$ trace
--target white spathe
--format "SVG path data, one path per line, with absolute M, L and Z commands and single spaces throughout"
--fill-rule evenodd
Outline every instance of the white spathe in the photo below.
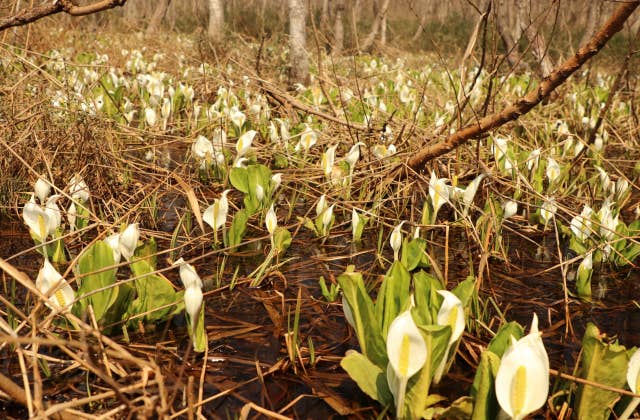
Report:
M 202 281 L 192 265 L 185 262 L 183 258 L 181 258 L 174 262 L 173 266 L 179 266 L 179 274 L 185 288 L 184 297 L 185 309 L 189 318 L 191 330 L 190 332 L 194 340 L 196 339 L 195 335 L 196 327 L 199 318 L 199 314 L 202 307 L 203 297 L 202 289 L 203 285 Z
M 503 411 L 516 420 L 520 420 L 543 406 L 547 399 L 549 388 L 549 360 L 539 332 L 537 316 L 534 312 L 530 333 L 519 340 L 511 337 L 511 344 L 502 357 L 495 381 L 495 388 L 498 401 Z
M 24 205 L 23 212 L 23 219 L 33 236 L 40 242 L 44 242 L 49 234 L 49 215 L 35 201 L 34 195 L 31 195 L 30 200 Z
M 395 226 L 390 236 L 390 244 L 394 252 L 394 261 L 398 259 L 400 249 L 402 244 L 403 238 L 401 230 L 402 226 L 406 221 L 402 221 L 401 223 Z
M 266 215 L 265 220 L 265 224 L 268 231 L 271 236 L 273 236 L 277 227 L 278 222 L 277 219 L 273 204 L 272 203 Z
M 134 223 L 128 225 L 126 229 L 120 233 L 119 242 L 119 247 L 121 255 L 128 261 L 130 261 L 138 245 L 139 235 L 139 223 Z
M 390 389 L 394 397 L 396 408 L 396 412 L 397 418 L 404 418 L 404 403 L 407 381 L 414 375 L 425 365 L 427 359 L 428 351 L 426 343 L 411 315 L 410 311 L 405 311 L 393 320 L 389 328 L 386 341 L 386 348 L 389 361 L 387 369 L 387 377 Z
M 68 283 L 52 265 L 46 258 L 43 266 L 39 272 L 35 284 L 39 291 L 45 295 L 48 295 L 51 291 L 56 290 L 45 303 L 50 309 L 67 309 L 74 302 L 74 291 Z
M 38 198 L 41 204 L 44 204 L 51 191 L 51 184 L 43 178 L 39 178 L 35 183 L 34 188 L 35 194 Z
M 434 383 L 439 383 L 441 379 L 448 362 L 448 356 L 451 348 L 461 337 L 465 327 L 464 309 L 462 303 L 458 297 L 450 291 L 444 290 L 439 290 L 436 292 L 443 297 L 443 302 L 437 315 L 436 321 L 438 325 L 451 327 L 451 333 L 444 356 L 441 362 L 437 368 L 434 375 Z

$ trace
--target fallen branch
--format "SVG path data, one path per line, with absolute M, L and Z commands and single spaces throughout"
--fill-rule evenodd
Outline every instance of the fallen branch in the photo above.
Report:
M 79 16 L 88 15 L 124 5 L 127 0 L 102 0 L 88 5 L 82 6 L 75 5 L 72 0 L 54 0 L 53 2 L 48 1 L 41 5 L 27 9 L 24 9 L 17 14 L 0 19 L 0 32 L 12 27 L 21 26 L 31 23 L 47 16 L 63 12 L 73 16 Z
M 625 22 L 628 18 L 640 4 L 640 0 L 624 2 L 618 7 L 609 19 L 595 35 L 571 57 L 551 72 L 551 74 L 540 82 L 537 88 L 522 98 L 508 106 L 503 111 L 485 117 L 460 129 L 440 142 L 423 148 L 407 160 L 406 164 L 411 170 L 419 172 L 427 162 L 451 151 L 470 140 L 479 138 L 486 133 L 520 117 L 528 112 L 547 97 L 570 76 L 587 61 L 599 52 L 613 36 L 622 29 Z M 406 176 L 407 172 L 400 167 L 393 172 L 399 178 Z

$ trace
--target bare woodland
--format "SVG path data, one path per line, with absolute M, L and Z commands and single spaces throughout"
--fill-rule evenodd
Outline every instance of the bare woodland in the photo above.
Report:
M 352 222 L 369 219 L 357 219 L 355 203 L 366 202 L 373 209 L 378 203 L 394 202 L 377 221 L 379 230 L 370 234 L 370 248 L 374 248 L 377 234 L 378 247 L 394 234 L 383 235 L 384 231 L 401 219 L 399 213 L 412 213 L 420 222 L 413 223 L 415 238 L 419 238 L 421 228 L 434 229 L 429 231 L 431 242 L 446 242 L 444 276 L 435 261 L 420 261 L 425 267 L 432 264 L 437 275 L 448 279 L 450 228 L 455 225 L 444 222 L 444 234 L 436 236 L 437 212 L 443 204 L 434 205 L 435 212 L 428 215 L 434 218 L 428 221 L 421 207 L 427 197 L 436 195 L 428 190 L 437 181 L 449 182 L 451 190 L 465 195 L 465 191 L 458 188 L 458 173 L 437 180 L 436 173 L 453 174 L 457 169 L 457 159 L 463 154 L 472 169 L 461 175 L 468 178 L 471 172 L 478 171 L 478 184 L 486 177 L 497 185 L 504 183 L 504 197 L 518 196 L 514 201 L 528 199 L 533 203 L 529 207 L 536 208 L 555 201 L 554 195 L 561 189 L 551 191 L 549 201 L 537 190 L 531 194 L 533 198 L 520 198 L 521 190 L 525 189 L 515 175 L 510 181 L 508 177 L 517 172 L 499 168 L 499 163 L 492 161 L 491 153 L 496 153 L 495 141 L 490 152 L 481 158 L 480 140 L 493 136 L 493 132 L 502 128 L 527 131 L 527 128 L 518 125 L 521 118 L 539 108 L 552 108 L 563 102 L 568 107 L 570 94 L 562 91 L 572 77 L 579 75 L 585 86 L 600 77 L 593 62 L 599 58 L 598 65 L 610 71 L 606 83 L 609 90 L 597 101 L 589 102 L 580 109 L 580 118 L 570 123 L 582 140 L 581 147 L 568 161 L 566 172 L 568 178 L 575 167 L 583 170 L 585 156 L 600 135 L 615 97 L 623 97 L 626 102 L 618 104 L 619 112 L 630 112 L 624 123 L 625 133 L 638 133 L 639 122 L 637 109 L 638 67 L 638 51 L 640 51 L 640 0 L 620 1 L 597 0 L 590 3 L 578 0 L 457 0 L 457 1 L 437 1 L 437 0 L 57 0 L 57 1 L 6 0 L 0 5 L 0 36 L 3 44 L 16 49 L 7 48 L 6 57 L 20 57 L 17 51 L 37 51 L 36 55 L 53 48 L 35 34 L 44 34 L 49 27 L 61 27 L 55 39 L 65 40 L 64 30 L 69 29 L 80 33 L 105 34 L 110 32 L 131 35 L 136 48 L 122 48 L 122 56 L 151 46 L 165 50 L 173 48 L 172 43 L 176 34 L 189 36 L 181 48 L 188 45 L 190 49 L 178 57 L 169 57 L 167 68 L 178 62 L 182 65 L 190 60 L 196 63 L 182 74 L 191 76 L 193 83 L 179 83 L 162 72 L 155 73 L 157 62 L 165 57 L 161 51 L 150 60 L 154 64 L 144 63 L 149 74 L 136 78 L 138 69 L 135 60 L 118 56 L 114 60 L 126 61 L 128 68 L 118 74 L 93 74 L 81 64 L 82 71 L 77 73 L 93 81 L 87 84 L 89 93 L 100 92 L 81 104 L 81 111 L 68 120 L 75 124 L 68 132 L 59 128 L 57 134 L 64 138 L 74 136 L 82 142 L 94 135 L 89 124 L 98 121 L 100 110 L 113 113 L 108 117 L 119 118 L 116 124 L 105 116 L 95 130 L 100 135 L 110 134 L 113 127 L 119 127 L 125 140 L 121 142 L 135 151 L 130 154 L 138 159 L 145 140 L 154 139 L 149 159 L 145 156 L 144 181 L 130 181 L 128 169 L 101 186 L 106 190 L 120 181 L 125 195 L 152 185 L 155 192 L 175 187 L 178 193 L 171 192 L 173 198 L 180 195 L 184 209 L 193 210 L 198 227 L 188 218 L 191 232 L 198 228 L 205 233 L 199 202 L 212 202 L 214 191 L 219 206 L 229 190 L 221 186 L 232 178 L 225 171 L 204 173 L 202 168 L 212 164 L 211 168 L 219 169 L 212 160 L 224 162 L 229 168 L 247 168 L 241 166 L 250 160 L 243 154 L 252 148 L 263 154 L 281 146 L 286 152 L 263 159 L 271 164 L 283 156 L 295 156 L 295 165 L 288 162 L 277 168 L 281 173 L 267 177 L 270 194 L 280 187 L 282 173 L 290 168 L 297 183 L 299 180 L 304 187 L 292 191 L 292 209 L 288 216 L 294 215 L 295 206 L 308 198 L 305 195 L 324 194 L 325 181 L 330 195 L 345 197 L 343 207 L 353 211 Z M 127 346 L 103 335 L 93 324 L 98 325 L 76 315 L 67 316 L 82 337 L 73 342 L 78 348 L 89 353 L 99 348 L 101 353 L 106 348 L 104 360 L 82 360 L 66 344 L 60 344 L 63 338 L 43 328 L 43 346 L 60 347 L 75 367 L 82 366 L 92 373 L 104 389 L 99 389 L 105 401 L 114 406 L 113 400 L 132 411 L 178 417 L 189 411 L 189 418 L 194 418 L 194 401 L 203 406 L 203 385 L 198 398 L 194 390 L 196 373 L 184 380 L 184 391 L 165 390 L 163 369 L 170 371 L 152 357 L 154 350 L 161 354 L 160 344 L 146 344 L 133 351 Z M 296 343 L 287 349 L 291 362 L 265 367 L 256 359 L 256 363 L 244 363 L 258 372 L 256 378 L 250 380 L 265 385 L 265 377 L 280 375 L 284 371 L 306 378 L 299 381 L 308 384 L 314 395 L 322 395 L 324 403 L 340 415 L 361 415 L 337 390 L 348 376 L 335 381 L 339 385 L 322 383 L 322 379 L 308 379 L 304 364 L 315 357 L 311 338 L 303 358 L 300 352 L 296 362 Z M 0 373 L 0 389 L 23 413 L 50 413 L 53 418 L 74 418 L 73 403 L 58 403 L 55 399 L 43 398 L 43 390 L 35 385 L 33 398 L 23 358 L 32 357 L 19 346 L 27 343 L 27 338 L 18 339 L 14 332 L 25 386 L 17 381 L 16 368 L 13 375 Z M 168 145 L 181 144 L 180 157 L 195 155 L 195 146 L 192 149 L 179 142 L 191 141 L 209 130 L 225 140 L 220 140 L 220 148 L 224 148 L 228 135 L 208 119 L 219 118 L 225 121 L 230 137 L 235 142 L 226 154 L 212 146 L 202 153 L 201 167 L 188 168 L 187 164 L 167 169 L 161 162 Z M 495 233 L 493 229 L 503 229 L 492 224 L 486 232 L 475 232 L 480 229 L 472 223 L 465 227 L 467 238 L 472 237 L 475 242 L 469 246 L 472 272 L 477 267 L 478 273 L 470 273 L 470 277 L 476 276 L 481 284 L 486 269 L 494 258 L 497 260 L 502 257 L 496 249 L 500 248 L 505 256 L 501 237 L 495 247 L 475 237 L 485 233 L 490 237 Z M 269 235 L 259 231 L 261 239 L 269 238 L 271 247 L 275 247 L 274 233 L 278 220 L 272 204 L 266 216 L 248 220 L 269 207 L 266 204 L 264 209 L 256 205 L 255 212 L 248 214 L 244 224 L 257 231 L 262 229 L 262 223 L 273 216 L 276 226 L 265 225 Z M 0 257 L 0 268 L 43 302 L 50 298 L 34 286 L 34 281 L 10 263 L 13 256 L 7 260 Z M 243 397 L 239 398 L 243 405 L 242 419 L 252 410 L 274 418 L 289 418 L 280 413 L 296 416 L 287 411 L 290 407 L 276 407 L 267 397 L 261 402 L 267 409 Z M 0 106 L 0 126 L 11 130 L 11 137 L 30 139 L 30 133 L 21 137 L 13 134 L 25 129 L 31 117 L 24 117 L 20 112 L 22 105 L 12 105 L 12 114 L 6 119 Z M 106 374 L 101 365 L 110 366 L 106 354 L 125 362 L 121 364 L 135 373 L 133 389 L 120 392 L 120 378 L 106 368 Z M 0 87 L 0 101 L 27 98 L 35 102 L 44 91 L 49 94 L 55 89 L 30 87 L 26 95 L 13 87 Z M 564 297 L 553 300 L 563 306 L 548 312 L 566 322 L 565 339 L 572 327 L 569 318 L 569 294 L 566 292 L 566 271 L 563 271 Z M 22 165 L 30 169 L 22 172 L 24 178 L 38 173 L 30 167 L 30 160 L 8 146 L 9 140 L 0 138 L 1 144 L 11 155 L 14 166 Z M 305 218 L 299 216 L 296 230 L 310 225 L 318 237 L 329 236 L 329 225 L 333 223 L 330 214 L 329 221 L 321 220 L 305 224 Z M 373 186 L 361 187 L 363 190 L 351 196 L 351 191 L 345 192 L 355 178 L 353 169 L 358 161 L 361 178 L 376 179 Z M 547 121 L 542 118 L 538 125 L 526 134 L 537 140 L 537 133 L 551 130 L 552 124 L 562 125 L 561 110 Z M 413 95 L 396 108 L 404 107 L 406 114 L 398 117 L 395 109 L 387 108 L 395 99 L 388 98 L 394 95 L 400 98 L 402 94 L 400 86 L 396 91 L 392 85 L 397 82 Z M 285 322 L 291 311 L 278 313 L 280 301 L 263 305 L 268 313 L 269 323 Z M 188 244 L 203 254 L 212 251 L 216 258 L 228 250 L 220 251 L 217 235 L 212 246 L 208 241 L 193 245 L 201 236 Z M 56 97 L 55 106 L 37 118 L 45 128 L 41 131 L 47 134 L 53 116 L 64 104 Z M 42 79 L 50 76 L 40 67 L 20 58 L 17 59 L 11 70 L 23 66 L 31 76 L 42 70 Z M 61 60 L 54 63 L 57 56 L 51 52 L 51 67 L 46 70 L 63 74 L 61 79 L 68 83 L 70 79 Z M 127 392 L 134 395 L 149 384 L 160 397 L 145 395 L 145 404 L 135 401 Z M 555 240 L 563 234 L 558 229 L 550 233 L 547 226 L 556 226 L 546 220 L 541 228 L 540 237 Z M 423 68 L 425 57 L 433 63 L 428 74 L 408 71 L 409 64 L 422 63 Z M 278 325 L 274 336 L 288 347 L 294 336 Z M 165 241 L 173 247 L 182 233 L 178 229 L 161 232 Z M 383 79 L 389 63 L 396 63 L 401 70 L 396 80 Z M 465 361 L 477 356 L 473 351 L 486 347 L 486 336 L 459 352 L 469 351 L 473 357 L 467 357 Z M 331 364 L 343 356 L 330 353 L 336 349 L 330 345 L 318 346 L 319 355 L 323 350 Z M 127 206 L 113 206 L 118 208 L 113 213 L 122 212 L 120 224 L 140 208 L 127 208 Z M 351 149 L 345 155 L 342 168 L 334 164 L 336 148 Z M 240 213 L 240 190 L 231 192 L 232 210 Z M 327 148 L 322 152 L 321 164 L 324 171 L 315 173 L 311 168 L 319 154 L 319 146 Z M 262 186 L 246 193 L 245 209 L 250 202 L 250 194 L 261 195 L 260 201 L 266 192 Z M 515 218 L 529 229 L 532 223 L 523 211 L 519 214 L 514 211 Z M 106 237 L 106 232 L 114 231 L 115 222 L 107 228 L 97 222 L 93 227 Z M 427 97 L 431 84 L 449 95 Z M 139 90 L 124 99 L 115 97 L 133 85 Z M 287 289 L 286 276 L 276 270 L 272 271 L 273 283 L 283 280 Z M 223 235 L 236 226 L 225 221 L 213 230 L 216 235 L 218 227 L 222 227 Z M 214 275 L 224 274 L 226 258 L 240 255 L 224 254 L 221 273 L 208 272 L 209 281 Z M 470 207 L 473 213 L 474 197 L 472 196 L 460 218 L 466 220 Z M 623 170 L 613 169 L 614 179 L 627 181 Z M 495 217 L 496 210 L 488 199 L 484 212 Z M 41 374 L 36 362 L 30 367 L 37 383 Z M 310 235 L 293 244 L 302 248 L 308 244 L 305 241 L 316 240 Z M 240 99 L 230 99 L 233 88 L 239 92 L 247 86 Z M 318 139 L 315 137 L 321 128 L 326 130 L 315 150 L 310 152 Z M 172 359 L 181 343 L 167 345 Z M 558 249 L 560 270 L 564 269 L 559 241 L 553 245 Z M 144 208 L 151 207 L 156 203 L 148 196 L 144 197 Z M 240 139 L 250 134 L 249 146 L 243 149 Z M 102 69 L 101 57 L 91 57 L 97 69 Z M 244 323 L 241 330 L 252 334 L 260 328 L 247 327 Z M 624 202 L 619 212 L 632 213 L 631 207 Z M 119 83 L 119 88 L 108 90 L 105 82 Z M 263 293 L 266 289 L 252 286 L 249 293 Z M 266 115 L 263 126 L 253 125 L 255 120 Z M 542 153 L 563 149 L 559 145 L 548 147 Z M 262 247 L 250 257 L 264 258 Z M 394 247 L 393 265 L 399 260 L 397 247 Z M 164 178 L 160 181 L 150 175 L 154 170 Z M 13 211 L 20 207 L 14 202 L 5 206 Z M 313 260 L 317 255 L 303 255 L 302 260 Z M 507 96 L 505 86 L 515 76 Z M 94 401 L 88 395 L 82 404 L 88 405 Z M 235 160 L 227 162 L 234 150 L 238 153 Z M 372 266 L 384 259 L 376 254 Z M 637 390 L 619 392 L 632 397 Z M 295 302 L 296 297 L 287 294 L 287 302 Z M 425 114 L 425 102 L 434 109 Z M 453 208 L 453 196 L 444 200 Z M 0 57 L 0 70 L 5 71 L 3 57 Z M 284 308 L 285 294 L 278 294 L 278 299 L 282 298 L 282 308 Z M 174 106 L 182 109 L 182 114 L 174 114 Z M 575 203 L 568 198 L 565 207 L 569 208 Z M 352 97 L 358 97 L 360 106 L 353 104 Z M 104 104 L 110 99 L 115 105 L 109 108 Z M 138 108 L 126 108 L 139 100 Z M 227 107 L 225 115 L 215 107 Z M 386 415 L 386 411 L 362 412 Z M 357 258 L 352 255 L 345 259 L 350 263 Z M 430 82 L 427 79 L 437 73 L 438 78 Z M 317 303 L 315 296 L 307 297 L 313 304 Z M 102 161 L 94 167 L 109 167 Z M 320 187 L 310 183 L 320 178 Z M 151 228 L 142 233 L 151 238 Z M 159 259 L 174 259 L 163 253 Z M 201 367 L 193 361 L 193 372 Z M 63 86 L 51 76 L 52 84 Z M 267 259 L 280 256 L 269 252 Z M 110 206 L 118 200 L 104 200 Z M 369 403 L 370 392 L 362 396 Z M 349 227 L 339 226 L 349 235 Z M 113 160 L 122 158 L 114 151 Z M 96 152 L 98 162 L 104 153 Z M 487 169 L 486 166 L 496 164 L 496 169 Z M 335 282 L 334 275 L 323 275 Z M 286 230 L 297 222 L 293 218 Z M 23 314 L 25 326 L 30 318 Z M 611 388 L 617 392 L 624 384 Z M 310 139 L 305 147 L 302 137 Z M 32 194 L 30 204 L 37 205 Z M 640 215 L 640 203 L 634 211 Z M 403 221 L 394 230 L 400 232 Z M 480 261 L 473 260 L 482 251 Z M 197 373 L 205 377 L 205 368 Z M 515 156 L 529 149 L 511 153 Z M 300 301 L 302 292 L 298 290 L 297 299 Z M 632 149 L 625 144 L 624 153 Z M 317 248 L 324 247 L 326 237 Z M 229 295 L 235 285 L 227 287 Z M 293 147 L 294 137 L 300 143 Z M 629 141 L 637 146 L 637 138 Z M 397 205 L 401 197 L 407 201 Z M 195 333 L 187 339 L 195 341 Z M 238 269 L 232 274 L 235 282 Z M 561 185 L 569 188 L 571 181 Z M 150 90 L 140 95 L 142 88 Z M 163 117 L 164 128 L 158 122 Z M 22 184 L 19 193 L 25 195 Z M 521 235 L 526 240 L 529 231 Z M 218 175 L 222 180 L 211 181 Z M 554 372 L 560 377 L 561 368 Z M 36 136 L 38 143 L 44 135 Z M 363 82 L 371 83 L 362 89 Z M 289 127 L 284 121 L 291 118 Z M 336 396 L 325 397 L 334 391 Z M 384 92 L 376 96 L 376 89 Z M 227 286 L 217 289 L 213 293 L 225 289 Z M 200 407 L 200 418 L 205 418 Z M 285 253 L 292 240 L 283 249 Z M 164 51 L 170 56 L 174 51 Z M 248 106 L 242 108 L 245 99 Z M 431 174 L 429 182 L 425 174 Z M 503 191 L 495 196 L 503 197 Z M 564 230 L 571 232 L 572 226 Z M 604 171 L 599 165 L 596 170 Z M 313 281 L 318 277 L 314 272 Z M 194 329 L 196 324 L 188 324 Z M 250 278 L 257 270 L 248 275 Z

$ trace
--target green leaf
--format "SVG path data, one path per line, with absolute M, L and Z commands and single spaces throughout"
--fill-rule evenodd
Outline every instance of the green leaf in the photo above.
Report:
M 490 342 L 487 349 L 499 357 L 500 359 L 508 347 L 511 343 L 511 336 L 518 340 L 524 336 L 524 329 L 521 325 L 514 321 L 512 321 L 501 326 L 496 334 Z
M 445 419 L 451 419 L 462 420 L 471 418 L 474 407 L 472 398 L 465 396 L 463 396 L 454 401 L 450 406 L 440 412 L 438 418 Z M 489 418 L 496 418 L 494 417 L 486 417 Z
M 229 177 L 230 181 L 234 188 L 246 194 L 249 194 L 249 189 L 248 172 L 246 168 L 240 167 L 234 167 L 230 169 Z
M 500 363 L 500 357 L 491 351 L 487 350 L 481 354 L 480 362 L 476 371 L 470 394 L 474 400 L 472 420 L 476 420 L 493 419 L 497 418 L 500 409 L 495 392 L 494 382 Z
M 576 274 L 576 289 L 579 297 L 584 298 L 590 298 L 592 294 L 591 281 L 593 269 L 583 269 L 580 265 Z
M 612 343 L 604 343 L 604 337 L 595 325 L 588 323 L 582 343 L 582 350 L 580 362 L 579 377 L 592 382 L 617 388 L 623 388 L 626 383 L 626 374 L 630 352 L 616 342 Z M 609 419 L 612 413 L 610 408 L 619 397 L 619 393 L 598 388 L 585 384 L 579 384 L 574 407 L 578 419 Z
M 463 307 L 467 307 L 475 291 L 475 279 L 473 276 L 469 276 L 463 281 L 458 284 L 451 292 L 458 297 L 462 303 Z
M 137 295 L 137 299 L 132 303 L 131 308 L 136 309 L 129 315 L 136 315 L 146 313 L 143 319 L 147 322 L 164 321 L 175 311 L 174 305 L 178 303 L 179 299 L 173 286 L 169 280 L 157 274 L 151 274 L 156 270 L 150 263 L 151 259 L 137 259 L 131 262 L 130 266 L 133 273 L 136 278 L 134 282 Z
M 358 385 L 361 390 L 369 396 L 384 406 L 389 406 L 393 404 L 393 397 L 389 389 L 384 371 L 360 353 L 353 351 L 343 358 L 340 365 Z
M 273 241 L 277 255 L 284 253 L 290 247 L 292 239 L 291 234 L 288 230 L 283 227 L 277 227 L 274 233 L 274 241 Z
M 406 310 L 410 307 L 410 290 L 411 278 L 410 274 L 405 267 L 400 261 L 395 261 L 385 276 L 378 292 L 378 296 L 375 305 L 375 311 L 378 322 L 382 327 L 381 331 L 384 338 L 387 336 L 389 326 L 398 315 Z
M 102 319 L 109 308 L 114 302 L 113 295 L 115 292 L 113 287 L 108 287 L 115 283 L 116 277 L 116 268 L 107 269 L 115 264 L 111 247 L 105 241 L 97 241 L 82 253 L 78 261 L 77 268 L 77 273 L 81 280 L 80 286 L 78 290 L 78 295 L 82 296 L 99 289 L 106 288 L 85 298 L 80 299 L 80 312 L 84 312 L 90 303 L 92 305 L 94 314 L 97 321 L 101 324 Z
M 417 315 L 416 320 L 418 324 L 429 325 L 434 323 L 437 315 L 438 304 L 436 291 L 444 288 L 441 282 L 433 276 L 423 271 L 419 271 L 413 275 L 414 293 L 415 304 L 417 309 Z
M 420 418 L 425 409 L 429 400 L 429 390 L 436 368 L 441 363 L 446 352 L 451 330 L 450 326 L 425 326 L 417 325 L 426 342 L 429 356 L 423 368 L 415 375 L 409 379 L 405 401 L 405 410 L 408 418 Z M 412 314 L 416 311 L 414 307 Z
M 388 362 L 386 351 L 385 341 L 382 334 L 380 325 L 377 321 L 374 311 L 374 306 L 372 301 L 365 288 L 361 274 L 349 270 L 337 277 L 337 280 L 343 292 L 344 297 L 352 311 L 356 332 L 362 352 L 365 356 L 381 369 L 385 369 Z
M 241 209 L 236 213 L 234 217 L 226 238 L 227 240 L 225 245 L 230 248 L 234 248 L 240 245 L 246 232 L 247 224 L 249 217 L 245 209 Z
M 196 326 L 195 335 L 193 344 L 195 352 L 203 352 L 206 350 L 208 343 L 205 327 L 205 319 L 204 300 L 203 304 L 199 313 L 199 318 L 198 322 Z
M 402 248 L 402 252 L 401 261 L 410 272 L 419 267 L 423 267 L 425 268 L 429 267 L 429 260 L 426 254 L 426 247 L 427 243 L 425 239 L 421 238 L 415 238 L 409 241 L 405 238 Z

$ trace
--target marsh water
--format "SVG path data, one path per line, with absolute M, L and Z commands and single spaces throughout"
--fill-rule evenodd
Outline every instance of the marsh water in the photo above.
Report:
M 203 399 L 209 399 L 202 413 L 209 418 L 231 417 L 249 401 L 273 410 L 290 404 L 297 418 L 326 418 L 344 415 L 366 418 L 378 413 L 379 407 L 361 392 L 338 364 L 347 350 L 357 348 L 357 341 L 344 319 L 339 301 L 327 303 L 320 290 L 317 279 L 322 275 L 329 283 L 351 263 L 374 285 L 384 272 L 376 253 L 375 238 L 369 238 L 357 249 L 348 243 L 350 232 L 337 229 L 323 245 L 303 229 L 299 230 L 285 258 L 286 262 L 258 288 L 250 288 L 244 277 L 264 259 L 263 242 L 257 241 L 227 256 L 208 247 L 192 246 L 184 257 L 195 259 L 195 266 L 205 281 L 206 328 L 209 345 L 206 355 L 191 353 L 184 320 L 181 316 L 142 331 L 130 331 L 127 347 L 134 355 L 154 358 L 165 374 L 176 405 L 181 405 L 182 392 L 189 376 L 200 377 L 205 363 Z M 551 234 L 525 238 L 514 233 L 505 235 L 509 264 L 498 258 L 490 258 L 479 291 L 480 300 L 486 307 L 483 322 L 495 332 L 501 316 L 528 326 L 534 311 L 538 314 L 552 367 L 571 372 L 576 363 L 586 322 L 593 322 L 605 333 L 628 345 L 640 344 L 636 326 L 640 321 L 640 310 L 635 302 L 640 298 L 640 284 L 637 270 L 602 273 L 593 279 L 594 299 L 588 303 L 569 295 L 566 301 L 556 242 Z M 450 401 L 468 394 L 480 353 L 490 338 L 487 331 L 465 336 L 450 374 L 432 392 L 444 395 Z M 42 257 L 32 250 L 32 240 L 21 222 L 4 222 L 1 226 L 0 256 L 35 279 Z M 50 362 L 52 376 L 44 378 L 47 389 L 56 389 L 47 396 L 62 402 L 87 392 L 87 376 L 60 373 L 63 367 Z M 447 273 L 449 289 L 469 274 L 467 246 L 462 240 L 462 232 L 451 229 Z M 291 329 L 298 295 L 300 299 L 300 355 L 295 366 L 288 357 L 285 336 Z M 18 303 L 25 295 L 6 274 L 3 278 L 3 289 L 7 294 L 14 290 Z M 9 362 L 5 348 L 3 370 L 18 373 L 20 367 Z M 179 285 L 176 270 L 166 270 L 165 275 Z M 20 408 L 4 405 L 4 409 L 20 418 Z M 223 258 L 226 269 L 222 277 L 217 274 Z M 232 289 L 228 285 L 235 272 L 237 282 Z M 169 265 L 159 257 L 159 270 Z M 442 247 L 436 247 L 436 255 L 444 252 Z M 443 239 L 436 235 L 434 244 Z M 569 292 L 574 289 L 569 280 Z M 503 308 L 500 315 L 495 307 Z

